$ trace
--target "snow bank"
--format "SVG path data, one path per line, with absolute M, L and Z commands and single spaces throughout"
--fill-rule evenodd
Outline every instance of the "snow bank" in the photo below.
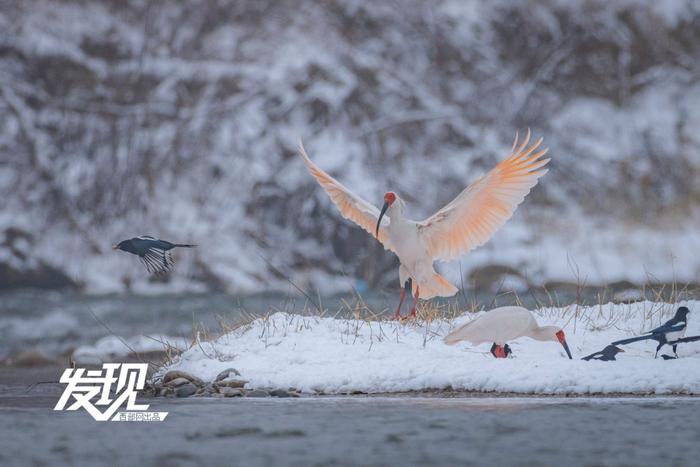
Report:
M 442 338 L 450 329 L 478 315 L 465 314 L 454 320 L 436 320 L 429 324 L 421 322 L 411 324 L 312 317 L 280 313 L 253 322 L 248 326 L 223 336 L 215 341 L 191 348 L 164 372 L 173 369 L 187 371 L 205 380 L 213 380 L 220 371 L 232 367 L 238 369 L 251 387 L 293 387 L 308 393 L 342 393 L 360 391 L 371 393 L 453 388 L 459 390 L 551 394 L 640 393 L 666 394 L 673 393 L 700 394 L 700 343 L 682 344 L 678 350 L 680 359 L 667 361 L 652 358 L 656 343 L 647 341 L 628 345 L 615 362 L 587 362 L 579 359 L 602 348 L 613 340 L 638 334 L 670 318 L 677 306 L 650 302 L 640 302 L 635 304 L 537 310 L 538 322 L 562 326 L 575 359 L 569 361 L 559 343 L 539 342 L 524 338 L 510 343 L 514 354 L 510 359 L 496 360 L 489 353 L 489 345 L 473 346 L 467 343 L 451 346 L 444 345 Z M 700 334 L 700 301 L 683 303 L 691 309 L 688 335 Z

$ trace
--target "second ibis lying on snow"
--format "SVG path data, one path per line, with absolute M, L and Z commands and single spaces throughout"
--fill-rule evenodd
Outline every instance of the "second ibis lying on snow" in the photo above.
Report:
M 524 336 L 541 341 L 550 341 L 559 342 L 563 347 L 570 360 L 572 356 L 565 338 L 564 330 L 555 326 L 539 326 L 532 313 L 524 307 L 508 306 L 494 309 L 485 313 L 463 325 L 451 332 L 444 338 L 444 342 L 450 345 L 463 341 L 467 341 L 475 345 L 487 342 L 493 342 L 491 353 L 498 358 L 505 358 L 511 352 L 506 343 Z

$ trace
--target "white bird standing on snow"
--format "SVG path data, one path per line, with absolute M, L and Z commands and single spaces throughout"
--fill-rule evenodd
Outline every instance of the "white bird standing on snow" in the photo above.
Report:
M 490 352 L 497 358 L 503 358 L 507 357 L 506 343 L 524 336 L 541 341 L 551 341 L 560 342 L 570 359 L 572 358 L 563 330 L 555 326 L 544 326 L 540 327 L 531 312 L 523 307 L 508 306 L 494 309 L 472 320 L 451 332 L 443 339 L 446 344 L 452 345 L 464 340 L 476 345 L 486 342 L 494 342 Z
M 522 144 L 518 145 L 517 133 L 509 156 L 488 173 L 478 179 L 464 190 L 452 201 L 426 220 L 419 222 L 404 217 L 405 206 L 403 200 L 391 191 L 384 194 L 384 204 L 381 211 L 351 191 L 320 168 L 311 160 L 300 143 L 299 151 L 311 173 L 325 190 L 345 218 L 352 220 L 365 230 L 375 235 L 385 248 L 394 252 L 400 259 L 399 275 L 401 291 L 399 304 L 394 317 L 398 319 L 405 296 L 405 289 L 412 288 L 413 301 L 409 316 L 415 316 L 415 307 L 419 298 L 426 299 L 437 296 L 448 297 L 454 295 L 458 289 L 434 271 L 433 264 L 435 260 L 451 261 L 483 244 L 510 218 L 517 207 L 548 169 L 543 169 L 550 159 L 541 159 L 548 149 L 536 151 L 542 142 L 541 138 L 529 147 L 530 134 L 529 130 Z

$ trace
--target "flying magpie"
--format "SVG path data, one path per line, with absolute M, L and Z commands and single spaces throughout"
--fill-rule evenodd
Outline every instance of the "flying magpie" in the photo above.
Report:
M 624 350 L 614 345 L 608 345 L 601 351 L 595 352 L 581 359 L 587 361 L 591 360 L 608 361 L 616 361 L 616 354 L 624 351 Z
M 113 249 L 120 250 L 137 255 L 150 274 L 161 274 L 170 270 L 174 264 L 170 250 L 177 247 L 191 248 L 197 246 L 190 244 L 176 244 L 149 236 L 138 236 L 121 242 L 113 246 Z
M 687 316 L 690 310 L 684 306 L 678 308 L 673 318 L 667 321 L 660 326 L 645 333 L 641 336 L 625 339 L 613 342 L 612 345 L 623 345 L 638 341 L 650 339 L 658 342 L 655 355 L 656 358 L 660 349 L 665 345 L 671 345 L 674 353 L 677 357 L 676 351 L 678 342 L 685 334 L 687 323 Z

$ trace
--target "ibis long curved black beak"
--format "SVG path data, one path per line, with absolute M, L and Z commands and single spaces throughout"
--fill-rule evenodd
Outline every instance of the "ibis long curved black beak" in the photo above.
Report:
M 377 222 L 375 235 L 378 239 L 378 234 L 379 228 L 381 224 L 381 221 L 384 215 L 389 207 L 389 203 L 385 202 L 382 208 Z
M 572 356 L 566 340 L 563 340 L 561 343 L 569 358 L 570 359 L 572 359 Z

